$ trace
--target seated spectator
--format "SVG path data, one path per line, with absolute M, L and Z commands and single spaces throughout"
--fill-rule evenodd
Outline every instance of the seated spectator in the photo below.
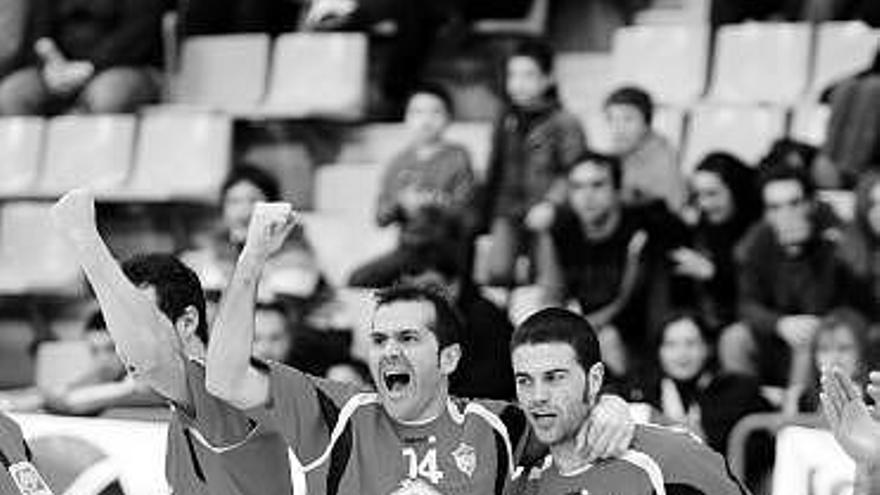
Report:
M 691 227 L 693 248 L 680 248 L 674 252 L 675 270 L 678 274 L 693 279 L 698 289 L 696 293 L 700 314 L 714 327 L 718 328 L 733 323 L 737 316 L 737 271 L 734 255 L 735 247 L 754 223 L 760 219 L 761 211 L 755 170 L 728 153 L 710 153 L 698 164 L 690 180 L 697 222 Z
M 529 240 L 523 227 L 523 220 L 530 209 L 538 203 L 558 204 L 564 201 L 566 173 L 585 150 L 585 136 L 577 118 L 563 109 L 559 101 L 553 77 L 553 53 L 547 45 L 534 42 L 523 42 L 506 61 L 506 105 L 495 125 L 483 212 L 485 225 L 490 228 L 491 246 L 489 258 L 489 278 L 492 285 L 514 285 L 517 258 L 528 249 Z
M 667 210 L 662 202 L 638 206 L 623 206 L 621 199 L 622 178 L 619 159 L 587 152 L 576 163 L 567 176 L 568 200 L 559 206 L 540 205 L 532 210 L 527 221 L 529 227 L 538 232 L 537 281 L 544 289 L 550 304 L 563 305 L 570 299 L 574 299 L 582 312 L 598 331 L 599 340 L 610 372 L 619 375 L 634 370 L 650 356 L 650 343 L 647 329 L 656 324 L 672 302 L 670 298 L 682 293 L 669 273 L 669 260 L 674 249 L 683 246 L 686 239 L 686 227 Z
M 115 113 L 132 112 L 141 105 L 157 101 L 159 96 L 161 53 L 161 19 L 164 7 L 163 0 L 112 1 L 94 0 L 33 0 L 29 5 L 29 35 L 23 47 L 21 60 L 15 71 L 0 81 L 0 115 L 56 114 L 70 110 L 95 113 Z
M 740 245 L 738 254 L 740 318 L 745 325 L 728 326 L 721 338 L 720 353 L 724 370 L 758 375 L 765 384 L 783 386 L 789 385 L 793 355 L 808 356 L 822 316 L 835 307 L 846 305 L 863 308 L 871 304 L 854 275 L 838 256 L 840 234 L 836 229 L 824 227 L 817 217 L 813 185 L 804 171 L 782 166 L 765 171 L 760 187 L 764 206 L 764 221 L 753 228 Z
M 328 379 L 344 383 L 350 383 L 365 389 L 374 389 L 372 380 L 368 366 L 364 362 L 357 360 L 347 360 L 331 365 L 324 376 Z
M 448 92 L 440 85 L 426 83 L 416 89 L 410 97 L 406 108 L 405 124 L 409 132 L 409 139 L 405 146 L 392 160 L 384 174 L 376 209 L 377 223 L 381 228 L 393 223 L 404 224 L 416 209 L 429 204 L 448 210 L 452 215 L 461 217 L 462 226 L 473 222 L 466 217 L 472 214 L 476 183 L 468 152 L 463 146 L 447 141 L 444 135 L 453 117 L 453 102 Z
M 654 104 L 649 94 L 639 88 L 631 87 L 623 87 L 612 92 L 605 101 L 605 113 L 612 139 L 613 153 L 621 158 L 623 169 L 623 200 L 628 203 L 641 203 L 658 199 L 665 201 L 670 210 L 674 212 L 680 211 L 685 201 L 685 180 L 678 165 L 677 152 L 666 138 L 658 134 L 652 127 Z
M 212 35 L 238 33 L 263 33 L 277 35 L 296 30 L 299 24 L 305 0 L 187 0 L 179 5 L 183 36 Z
M 221 223 L 208 238 L 198 240 L 196 249 L 183 254 L 181 259 L 197 273 L 206 291 L 216 298 L 228 282 L 239 254 L 244 244 L 254 205 L 261 201 L 280 201 L 280 188 L 275 178 L 257 167 L 248 165 L 240 165 L 233 168 L 221 187 Z M 260 285 L 259 300 L 265 302 L 270 302 L 280 296 L 287 296 L 301 300 L 305 300 L 313 296 L 319 288 L 321 277 L 316 261 L 303 231 L 298 231 L 289 236 L 285 247 L 269 261 Z
M 483 296 L 473 281 L 462 272 L 456 259 L 448 253 L 440 252 L 433 256 L 427 257 L 421 265 L 414 267 L 404 279 L 410 282 L 436 285 L 449 294 L 462 318 L 464 332 L 461 337 L 462 355 L 455 372 L 450 376 L 450 392 L 453 396 L 505 400 L 512 400 L 515 394 L 509 347 L 513 326 L 505 312 Z
M 712 333 L 705 323 L 694 313 L 680 312 L 671 315 L 660 330 L 657 350 L 658 366 L 644 388 L 636 391 L 632 399 L 646 402 L 654 406 L 667 418 L 687 428 L 704 439 L 709 446 L 718 451 L 726 454 L 728 436 L 737 422 L 748 414 L 769 410 L 769 404 L 762 398 L 758 381 L 744 375 L 726 374 L 719 371 L 715 360 Z
M 289 362 L 292 344 L 292 337 L 284 307 L 277 304 L 258 304 L 256 308 L 254 327 L 254 338 L 252 354 L 255 358 L 285 363 Z
M 864 175 L 860 180 L 855 192 L 856 196 L 854 221 L 845 229 L 843 240 L 840 244 L 843 258 L 856 276 L 863 280 L 864 284 L 875 301 L 880 301 L 880 173 L 871 172 Z M 880 323 L 880 306 L 875 305 L 867 315 L 872 322 Z
M 807 385 L 793 387 L 790 391 L 789 400 L 784 410 L 787 414 L 802 413 L 816 413 L 819 409 L 819 375 L 821 370 L 836 367 L 856 384 L 863 385 L 867 383 L 867 373 L 869 364 L 866 360 L 867 344 L 867 323 L 863 317 L 853 310 L 842 308 L 833 311 L 821 321 L 817 332 L 807 373 L 813 375 L 807 380 L 802 380 Z

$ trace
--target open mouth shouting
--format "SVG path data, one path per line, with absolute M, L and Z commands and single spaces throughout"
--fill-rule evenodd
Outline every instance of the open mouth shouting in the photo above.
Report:
M 530 412 L 533 419 L 536 429 L 549 429 L 553 427 L 557 418 L 557 414 L 551 411 L 541 410 L 534 410 Z
M 381 382 L 380 386 L 388 397 L 393 400 L 401 399 L 409 395 L 414 387 L 414 378 L 411 369 L 403 363 L 382 363 L 380 370 Z

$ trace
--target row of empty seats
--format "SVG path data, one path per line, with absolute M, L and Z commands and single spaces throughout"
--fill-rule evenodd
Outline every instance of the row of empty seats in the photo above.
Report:
M 16 117 L 0 119 L 0 196 L 8 198 L 53 197 L 75 187 L 90 187 L 106 199 L 155 201 L 214 198 L 231 161 L 232 124 L 227 116 L 210 113 L 155 111 L 137 117 L 130 115 L 61 116 L 46 120 L 38 117 Z
M 713 58 L 709 27 L 705 26 L 683 25 L 640 25 L 621 28 L 615 33 L 612 51 L 613 83 L 636 83 L 652 93 L 660 103 L 687 107 L 704 97 L 714 102 L 781 105 L 791 106 L 802 100 L 815 101 L 820 93 L 833 81 L 868 67 L 877 51 L 880 32 L 858 22 L 831 22 L 814 26 L 806 23 L 751 23 L 723 26 L 717 31 Z M 589 84 L 574 80 L 572 84 Z

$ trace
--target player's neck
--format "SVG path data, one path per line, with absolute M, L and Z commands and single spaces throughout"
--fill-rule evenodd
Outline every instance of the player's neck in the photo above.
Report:
M 564 476 L 570 476 L 575 474 L 590 464 L 577 449 L 576 440 L 573 438 L 568 441 L 550 447 L 553 462 L 558 471 Z

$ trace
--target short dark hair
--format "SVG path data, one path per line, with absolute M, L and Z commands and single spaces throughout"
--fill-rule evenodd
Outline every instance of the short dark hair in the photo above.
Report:
M 221 200 L 225 200 L 227 194 L 229 189 L 241 182 L 247 182 L 255 186 L 265 196 L 266 200 L 270 202 L 279 201 L 281 198 L 279 182 L 274 176 L 262 169 L 254 165 L 246 163 L 241 163 L 233 167 L 225 178 L 221 188 Z
M 626 86 L 613 91 L 606 99 L 604 105 L 606 108 L 612 105 L 627 105 L 635 107 L 642 115 L 646 124 L 650 125 L 653 121 L 654 109 L 654 104 L 650 94 L 640 88 L 632 86 Z
M 810 176 L 809 172 L 801 168 L 792 167 L 785 164 L 779 163 L 761 171 L 759 179 L 760 189 L 762 197 L 767 185 L 774 182 L 790 181 L 794 181 L 800 184 L 806 200 L 814 198 L 815 186 Z
M 103 314 L 100 309 L 96 309 L 89 314 L 85 319 L 84 328 L 87 333 L 94 332 L 100 332 L 107 331 L 107 326 Z
M 622 188 L 623 173 L 621 160 L 616 156 L 604 154 L 593 151 L 585 151 L 575 160 L 573 165 L 569 170 L 569 175 L 578 167 L 587 163 L 591 163 L 607 170 L 611 178 L 613 187 L 618 190 Z
M 538 311 L 526 319 L 513 333 L 510 346 L 511 352 L 520 346 L 530 344 L 559 343 L 569 344 L 574 350 L 578 363 L 582 366 L 585 373 L 589 373 L 592 366 L 602 360 L 599 344 L 594 327 L 582 316 L 563 308 L 553 307 Z
M 430 95 L 440 100 L 443 104 L 450 118 L 454 117 L 455 111 L 454 101 L 451 94 L 443 84 L 432 81 L 422 81 L 415 86 L 413 90 L 409 94 L 408 101 L 417 95 L 422 94 Z
M 183 315 L 187 307 L 191 306 L 196 309 L 199 319 L 198 325 L 196 329 L 196 336 L 205 344 L 208 340 L 208 332 L 204 294 L 198 276 L 188 267 L 173 255 L 156 253 L 135 255 L 122 263 L 122 270 L 132 283 L 138 286 L 152 286 L 156 292 L 158 306 L 161 312 L 174 322 Z
M 423 302 L 431 304 L 435 311 L 435 320 L 430 327 L 437 339 L 441 350 L 450 345 L 460 343 L 463 330 L 463 324 L 459 315 L 447 296 L 438 288 L 432 286 L 415 284 L 404 282 L 387 288 L 378 290 L 375 294 L 377 308 L 397 302 Z
M 524 40 L 518 44 L 508 58 L 508 60 L 517 57 L 525 57 L 533 60 L 543 73 L 547 75 L 551 74 L 554 69 L 554 61 L 555 53 L 551 46 L 546 42 L 539 40 Z

